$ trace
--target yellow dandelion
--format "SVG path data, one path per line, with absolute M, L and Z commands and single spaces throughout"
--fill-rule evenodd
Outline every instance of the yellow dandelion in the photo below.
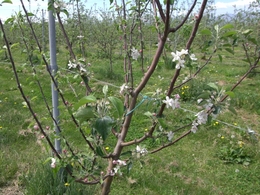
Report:
M 64 184 L 67 188 L 70 184 L 66 182 L 66 183 Z
M 226 137 L 222 136 L 221 135 L 221 139 L 224 139 Z
M 107 147 L 105 147 L 105 150 L 109 150 L 110 149 L 107 145 Z
M 147 127 L 146 129 L 145 127 L 145 131 L 148 131 Z
M 235 126 L 237 126 L 237 123 L 234 123 Z
M 218 123 L 220 122 L 215 122 L 216 125 L 220 124 Z

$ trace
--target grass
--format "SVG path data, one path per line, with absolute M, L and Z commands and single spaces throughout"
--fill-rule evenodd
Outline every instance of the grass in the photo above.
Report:
M 250 127 L 260 134 L 259 105 L 260 94 L 258 88 L 260 75 L 256 73 L 254 77 L 247 78 L 235 92 L 236 96 L 231 102 L 237 112 L 238 116 L 226 111 L 218 117 L 219 124 L 212 123 L 200 129 L 196 134 L 192 134 L 172 146 L 152 155 L 148 155 L 134 161 L 133 167 L 129 174 L 123 167 L 123 176 L 117 175 L 113 183 L 111 194 L 126 195 L 136 194 L 163 195 L 174 194 L 178 195 L 187 194 L 260 194 L 258 187 L 260 183 L 260 166 L 258 162 L 260 158 L 258 137 L 254 139 L 246 134 L 244 130 Z M 6 62 L 1 62 L 0 70 L 1 74 L 0 80 L 2 84 L 0 90 L 0 170 L 1 174 L 0 181 L 0 188 L 11 184 L 13 180 L 18 181 L 21 190 L 26 194 L 99 194 L 99 186 L 88 187 L 72 182 L 72 178 L 65 179 L 53 173 L 48 164 L 42 165 L 46 158 L 50 156 L 50 152 L 46 149 L 38 131 L 33 130 L 34 122 L 27 108 L 24 108 L 23 101 L 16 86 L 10 64 Z M 231 87 L 247 68 L 246 64 L 240 64 L 240 59 L 220 63 L 216 57 L 212 62 L 184 93 L 190 93 L 190 97 L 196 96 L 208 82 L 216 82 L 227 89 Z M 30 98 L 34 109 L 44 126 L 51 126 L 42 99 L 34 81 L 29 67 L 18 65 L 19 73 L 25 92 Z M 118 87 L 109 87 L 109 93 L 113 94 L 118 91 L 122 81 L 121 61 L 115 61 L 113 74 L 109 73 L 106 68 L 108 64 L 105 59 L 98 60 L 91 56 L 91 69 L 94 73 L 94 78 L 110 83 Z M 231 135 L 235 136 L 234 146 L 238 147 L 237 142 L 242 141 L 244 150 L 250 157 L 250 164 L 226 163 L 217 156 L 223 147 L 230 147 Z M 141 113 L 152 109 L 151 102 L 145 102 L 135 111 L 127 140 L 142 136 L 150 124 L 150 120 Z M 70 84 L 75 88 L 79 97 L 84 96 L 85 92 L 80 83 L 79 79 L 61 69 L 61 75 L 59 79 L 59 84 L 63 91 L 65 99 L 74 104 L 77 100 L 71 91 Z M 160 88 L 164 91 L 174 71 L 168 65 L 164 68 L 163 64 L 155 72 L 145 91 L 150 92 Z M 166 115 L 169 119 L 167 125 L 169 129 L 191 121 L 195 114 L 181 110 Z M 61 126 L 64 130 L 64 135 L 69 136 L 69 140 L 81 140 L 77 130 L 70 121 L 61 105 Z M 37 68 L 49 103 L 50 101 L 50 80 L 46 75 L 45 68 L 39 65 Z M 182 107 L 195 112 L 199 109 L 192 104 L 197 99 L 187 98 L 182 103 Z M 90 84 L 98 97 L 102 89 L 102 83 L 93 79 Z M 142 143 L 149 149 L 159 146 L 162 141 L 150 139 Z M 72 142 L 74 148 L 81 150 L 86 147 L 84 141 Z M 66 63 L 62 58 L 62 50 L 58 57 L 58 64 L 64 68 Z M 134 71 L 138 78 L 142 78 L 141 67 L 135 66 Z M 110 137 L 106 144 L 112 148 L 114 140 Z M 180 78 L 184 78 L 189 72 L 183 72 Z M 20 65 L 25 63 L 16 56 Z M 232 154 L 227 157 L 237 158 Z M 125 150 L 133 149 L 133 145 Z M 174 136 L 181 135 L 181 131 Z M 161 81 L 158 76 L 164 77 Z M 69 187 L 64 185 L 69 182 Z M 183 91 L 180 89 L 175 93 Z M 222 121 L 229 124 L 225 125 Z

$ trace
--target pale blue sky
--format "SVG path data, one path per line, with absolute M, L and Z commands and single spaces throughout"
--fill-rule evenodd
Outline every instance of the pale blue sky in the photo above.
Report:
M 242 8 L 254 0 L 215 0 L 215 5 L 217 9 L 217 13 L 233 13 L 233 5 L 237 5 L 237 8 Z M 13 14 L 13 13 L 18 11 L 22 9 L 21 5 L 20 4 L 20 0 L 12 0 L 13 4 L 3 4 L 0 8 L 0 16 L 1 20 L 5 20 Z M 47 0 L 41 1 L 43 0 L 29 0 L 32 2 L 29 4 L 28 0 L 24 0 L 24 3 L 28 11 L 31 10 L 31 12 L 35 12 L 37 10 L 47 9 Z M 104 8 L 104 1 L 106 5 L 106 8 L 109 8 L 109 0 L 82 0 L 86 6 L 86 7 L 91 8 L 91 7 L 95 8 Z M 2 0 L 0 0 L 1 3 Z M 120 2 L 120 0 L 117 1 Z

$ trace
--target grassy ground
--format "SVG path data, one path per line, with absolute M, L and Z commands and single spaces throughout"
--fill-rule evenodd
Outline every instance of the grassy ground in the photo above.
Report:
M 174 194 L 178 195 L 187 194 L 214 194 L 218 195 L 225 194 L 235 194 L 239 195 L 250 194 L 260 194 L 260 170 L 259 137 L 250 136 L 244 132 L 249 127 L 259 134 L 260 130 L 260 111 L 259 74 L 247 78 L 235 93 L 237 94 L 231 102 L 239 115 L 235 115 L 230 112 L 224 112 L 218 117 L 218 121 L 214 121 L 209 125 L 200 129 L 196 134 L 191 134 L 173 146 L 154 154 L 146 156 L 135 162 L 129 175 L 123 169 L 123 176 L 116 176 L 112 188 L 111 194 L 136 194 L 163 195 Z M 1 61 L 0 66 L 1 77 L 0 98 L 0 188 L 14 185 L 19 186 L 21 191 L 31 194 L 64 194 L 98 194 L 99 187 L 87 187 L 73 183 L 71 179 L 67 179 L 71 186 L 64 186 L 64 182 L 51 173 L 49 166 L 42 165 L 43 161 L 50 155 L 45 149 L 39 133 L 33 129 L 34 122 L 23 102 L 15 83 L 13 74 L 9 63 Z M 230 55 L 224 53 L 224 59 L 229 59 L 220 63 L 216 57 L 194 82 L 185 89 L 180 89 L 176 92 L 187 94 L 186 99 L 182 103 L 183 108 L 196 112 L 198 108 L 192 104 L 196 99 L 190 98 L 199 92 L 207 82 L 215 82 L 220 86 L 228 89 L 241 77 L 248 67 L 238 59 L 232 60 Z M 43 122 L 44 126 L 50 126 L 43 103 L 39 93 L 30 73 L 30 68 L 22 66 L 23 62 L 18 59 L 19 63 L 18 68 L 21 81 L 26 93 L 30 98 L 36 113 Z M 115 62 L 113 75 L 107 70 L 108 62 L 104 59 L 99 61 L 93 56 L 89 58 L 92 65 L 90 69 L 94 72 L 94 79 L 103 80 L 119 87 L 123 79 L 122 65 L 119 61 Z M 85 92 L 81 86 L 80 81 L 64 71 L 66 64 L 62 59 L 62 52 L 58 58 L 61 71 L 60 86 L 67 90 L 63 91 L 68 101 L 75 102 L 76 98 L 72 94 L 68 82 L 77 89 L 77 96 L 82 97 Z M 147 86 L 146 92 L 154 91 L 158 88 L 165 90 L 168 83 L 167 78 L 171 77 L 175 70 L 165 67 L 162 62 L 161 67 L 157 69 L 153 77 Z M 150 124 L 146 117 L 137 115 L 149 109 L 149 105 L 143 104 L 137 111 L 134 116 L 128 139 L 142 136 Z M 194 113 L 179 110 L 170 115 L 169 125 L 183 124 L 190 121 Z M 46 75 L 45 68 L 39 65 L 37 69 L 42 80 L 44 91 L 49 102 L 51 97 L 50 92 L 50 80 Z M 65 134 L 71 136 L 72 141 L 78 136 L 70 123 L 62 113 L 65 118 L 60 124 L 65 130 Z M 101 91 L 103 83 L 93 79 L 90 84 L 94 91 Z M 160 144 L 154 140 L 149 140 L 144 143 L 148 149 L 158 146 Z M 137 65 L 134 69 L 138 79 L 143 75 Z M 111 95 L 120 88 L 109 87 Z M 76 147 L 82 147 L 83 142 L 73 143 Z M 188 72 L 182 74 L 181 79 L 186 76 Z M 62 79 L 64 74 L 69 79 Z M 158 76 L 165 77 L 159 80 Z M 109 143 L 112 147 L 113 140 Z

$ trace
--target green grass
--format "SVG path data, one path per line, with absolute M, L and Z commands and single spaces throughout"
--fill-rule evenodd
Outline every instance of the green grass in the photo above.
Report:
M 211 124 L 201 128 L 196 134 L 191 134 L 172 146 L 152 155 L 148 155 L 134 162 L 132 169 L 128 175 L 124 167 L 122 176 L 117 175 L 114 179 L 111 194 L 126 195 L 138 194 L 161 195 L 174 194 L 178 195 L 187 194 L 260 194 L 258 187 L 260 183 L 260 167 L 259 163 L 260 158 L 258 136 L 256 141 L 245 134 L 241 129 L 245 130 L 249 127 L 260 133 L 259 106 L 260 93 L 258 87 L 260 83 L 259 79 L 260 75 L 256 75 L 247 79 L 235 91 L 236 97 L 230 101 L 237 111 L 238 116 L 226 111 L 219 115 L 220 125 Z M 27 108 L 23 108 L 23 101 L 16 86 L 10 64 L 6 62 L 1 62 L 0 69 L 1 75 L 0 80 L 1 84 L 0 93 L 0 174 L 0 187 L 7 186 L 14 180 L 18 180 L 21 188 L 26 194 L 95 194 L 99 193 L 99 187 L 88 187 L 72 182 L 72 178 L 66 181 L 54 174 L 48 165 L 42 165 L 46 158 L 50 156 L 50 152 L 45 150 L 45 144 L 38 131 L 33 130 L 34 122 Z M 247 66 L 238 60 L 220 62 L 215 57 L 208 67 L 204 69 L 199 77 L 190 85 L 188 91 L 191 95 L 186 97 L 198 96 L 208 82 L 216 82 L 228 90 L 246 70 Z M 52 126 L 41 96 L 33 78 L 29 67 L 18 65 L 19 75 L 26 94 L 30 97 L 32 105 L 44 126 Z M 114 63 L 114 73 L 108 73 L 108 62 L 105 58 L 98 60 L 91 56 L 91 65 L 90 70 L 94 72 L 94 79 L 105 81 L 119 87 L 109 86 L 109 93 L 114 94 L 118 92 L 123 80 L 122 64 L 120 59 Z M 235 135 L 237 141 L 243 141 L 245 150 L 250 156 L 251 161 L 249 165 L 226 163 L 218 157 L 221 148 L 229 142 L 231 135 Z M 65 98 L 72 104 L 85 95 L 85 90 L 80 84 L 79 78 L 74 78 L 74 75 L 60 69 L 59 85 L 63 90 Z M 148 111 L 155 112 L 150 101 L 144 103 L 135 111 L 127 140 L 143 136 L 147 127 L 151 126 L 150 120 L 141 113 Z M 60 109 L 61 113 L 63 134 L 67 136 L 70 141 L 75 140 L 72 144 L 74 149 L 83 150 L 86 146 L 61 103 Z M 144 92 L 153 92 L 158 88 L 167 89 L 168 81 L 174 74 L 174 69 L 163 64 L 155 72 Z M 191 121 L 195 114 L 178 110 L 172 113 L 166 110 L 168 120 L 167 125 L 170 130 Z M 40 65 L 37 67 L 48 102 L 51 103 L 50 82 L 44 67 Z M 199 109 L 193 105 L 197 98 L 187 98 L 182 103 L 182 107 L 195 112 Z M 90 84 L 96 96 L 100 96 L 103 84 L 93 79 Z M 162 141 L 150 139 L 142 143 L 149 149 L 159 146 Z M 134 72 L 137 76 L 136 83 L 142 78 L 141 67 L 135 65 Z M 66 68 L 66 60 L 62 60 L 62 50 L 58 57 L 58 63 L 61 67 Z M 115 139 L 111 137 L 106 142 L 107 146 L 113 147 Z M 78 98 L 76 98 L 71 91 L 70 84 L 77 92 Z M 181 76 L 182 80 L 189 73 L 184 71 Z M 19 65 L 25 63 L 16 56 Z M 174 93 L 180 93 L 183 89 L 177 89 Z M 63 186 L 69 180 L 70 187 Z M 124 149 L 131 150 L 136 146 L 132 146 Z M 224 143 L 219 135 L 228 141 Z M 225 126 L 221 121 L 231 124 Z M 165 77 L 158 81 L 158 76 Z M 178 132 L 175 136 L 183 134 Z

